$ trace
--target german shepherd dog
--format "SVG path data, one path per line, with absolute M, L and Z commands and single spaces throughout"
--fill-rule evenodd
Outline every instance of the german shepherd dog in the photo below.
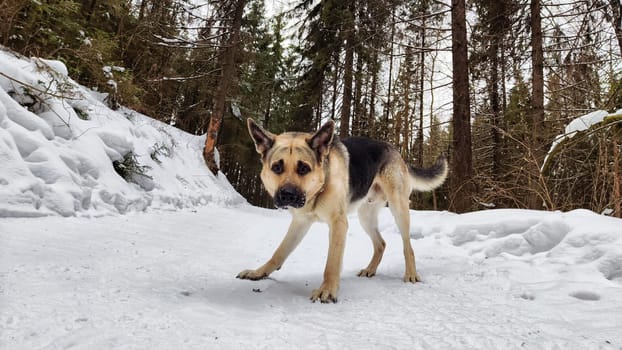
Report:
M 367 267 L 358 272 L 359 277 L 374 277 L 385 248 L 385 243 L 378 230 L 377 214 L 387 203 L 401 233 L 405 263 L 404 281 L 414 283 L 421 280 L 416 270 L 414 254 L 410 240 L 409 196 L 412 190 L 425 191 L 433 190 L 442 184 L 447 176 L 448 168 L 446 159 L 442 154 L 431 168 L 423 169 L 407 166 L 397 150 L 388 143 L 360 137 L 350 137 L 341 140 L 334 136 L 335 123 L 329 120 L 314 133 L 288 132 L 276 135 L 266 131 L 249 118 L 247 122 L 249 132 L 261 157 L 262 169 L 260 176 L 267 192 L 272 196 L 276 207 L 288 209 L 292 216 L 291 224 L 283 240 L 272 256 L 265 264 L 254 270 L 244 270 L 236 276 L 241 279 L 259 280 L 268 276 L 280 267 L 306 234 L 313 222 L 320 221 L 329 225 L 329 244 L 327 261 L 322 284 L 312 292 L 310 299 L 314 302 L 319 299 L 322 303 L 337 301 L 345 242 L 348 226 L 347 213 L 356 210 L 361 224 L 373 243 L 373 255 Z

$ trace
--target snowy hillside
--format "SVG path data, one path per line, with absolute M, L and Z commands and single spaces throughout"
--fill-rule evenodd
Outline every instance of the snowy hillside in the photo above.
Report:
M 460 215 L 444 212 L 411 212 L 413 245 L 423 283 L 402 283 L 403 261 L 401 238 L 387 208 L 381 212 L 380 229 L 388 245 L 376 276 L 370 279 L 355 276 L 367 264 L 372 252 L 371 242 L 353 216 L 347 240 L 338 304 L 311 303 L 308 296 L 321 282 L 327 250 L 327 228 L 316 224 L 285 264 L 268 279 L 255 282 L 234 278 L 239 271 L 263 264 L 281 240 L 289 221 L 288 212 L 247 207 L 230 208 L 208 206 L 192 211 L 134 213 L 98 218 L 12 218 L 0 220 L 0 348 L 13 350 L 48 349 L 382 349 L 618 349 L 622 348 L 622 221 L 583 210 L 566 213 L 513 210 L 492 210 Z
M 110 110 L 102 101 L 105 96 L 78 85 L 67 76 L 67 69 L 61 62 L 24 58 L 0 47 L 0 217 L 14 216 L 79 215 L 99 215 L 143 210 L 147 208 L 180 208 L 209 203 L 241 203 L 245 200 L 232 190 L 224 176 L 213 177 L 202 161 L 202 138 L 188 134 L 128 109 Z

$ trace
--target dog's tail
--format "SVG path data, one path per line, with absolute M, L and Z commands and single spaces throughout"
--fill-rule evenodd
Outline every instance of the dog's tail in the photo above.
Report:
M 409 166 L 409 171 L 411 178 L 411 187 L 415 190 L 423 192 L 434 190 L 443 184 L 448 174 L 448 163 L 445 155 L 441 154 L 436 160 L 435 164 L 428 168 L 420 168 Z

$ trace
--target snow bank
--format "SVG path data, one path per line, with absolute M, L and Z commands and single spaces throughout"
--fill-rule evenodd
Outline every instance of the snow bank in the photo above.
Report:
M 585 278 L 599 277 L 622 284 L 622 220 L 599 215 L 584 209 L 580 209 L 565 213 L 509 209 L 498 209 L 462 214 L 427 212 L 413 212 L 414 226 L 411 233 L 412 238 L 430 238 L 447 241 L 450 245 L 462 248 L 477 261 L 481 262 L 491 258 L 502 257 L 529 262 L 536 265 L 547 263 L 558 265 L 563 272 L 567 272 L 570 266 L 587 272 Z
M 0 47 L 0 216 L 99 215 L 140 211 L 150 208 L 172 208 L 189 207 L 214 202 L 225 204 L 243 203 L 244 199 L 234 191 L 223 175 L 213 176 L 205 166 L 202 157 L 203 138 L 186 133 L 128 109 L 110 110 L 102 101 L 102 94 L 86 89 L 67 77 L 67 69 L 61 62 L 38 59 L 26 59 Z M 130 171 L 124 180 L 117 170 L 128 162 L 133 163 L 139 171 Z M 116 171 L 112 162 L 118 162 Z

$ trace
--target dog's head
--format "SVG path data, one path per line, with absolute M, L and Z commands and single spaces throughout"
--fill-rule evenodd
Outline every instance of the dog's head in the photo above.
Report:
M 265 188 L 273 198 L 275 206 L 281 208 L 291 207 L 296 208 L 301 208 L 307 203 L 307 199 L 315 197 L 323 188 L 326 174 L 324 169 L 327 165 L 326 158 L 330 150 L 334 132 L 334 121 L 328 121 L 315 133 L 288 132 L 277 135 L 271 133 L 258 126 L 250 117 L 247 122 L 250 135 L 254 141 L 257 151 L 261 156 L 262 165 L 261 178 Z

